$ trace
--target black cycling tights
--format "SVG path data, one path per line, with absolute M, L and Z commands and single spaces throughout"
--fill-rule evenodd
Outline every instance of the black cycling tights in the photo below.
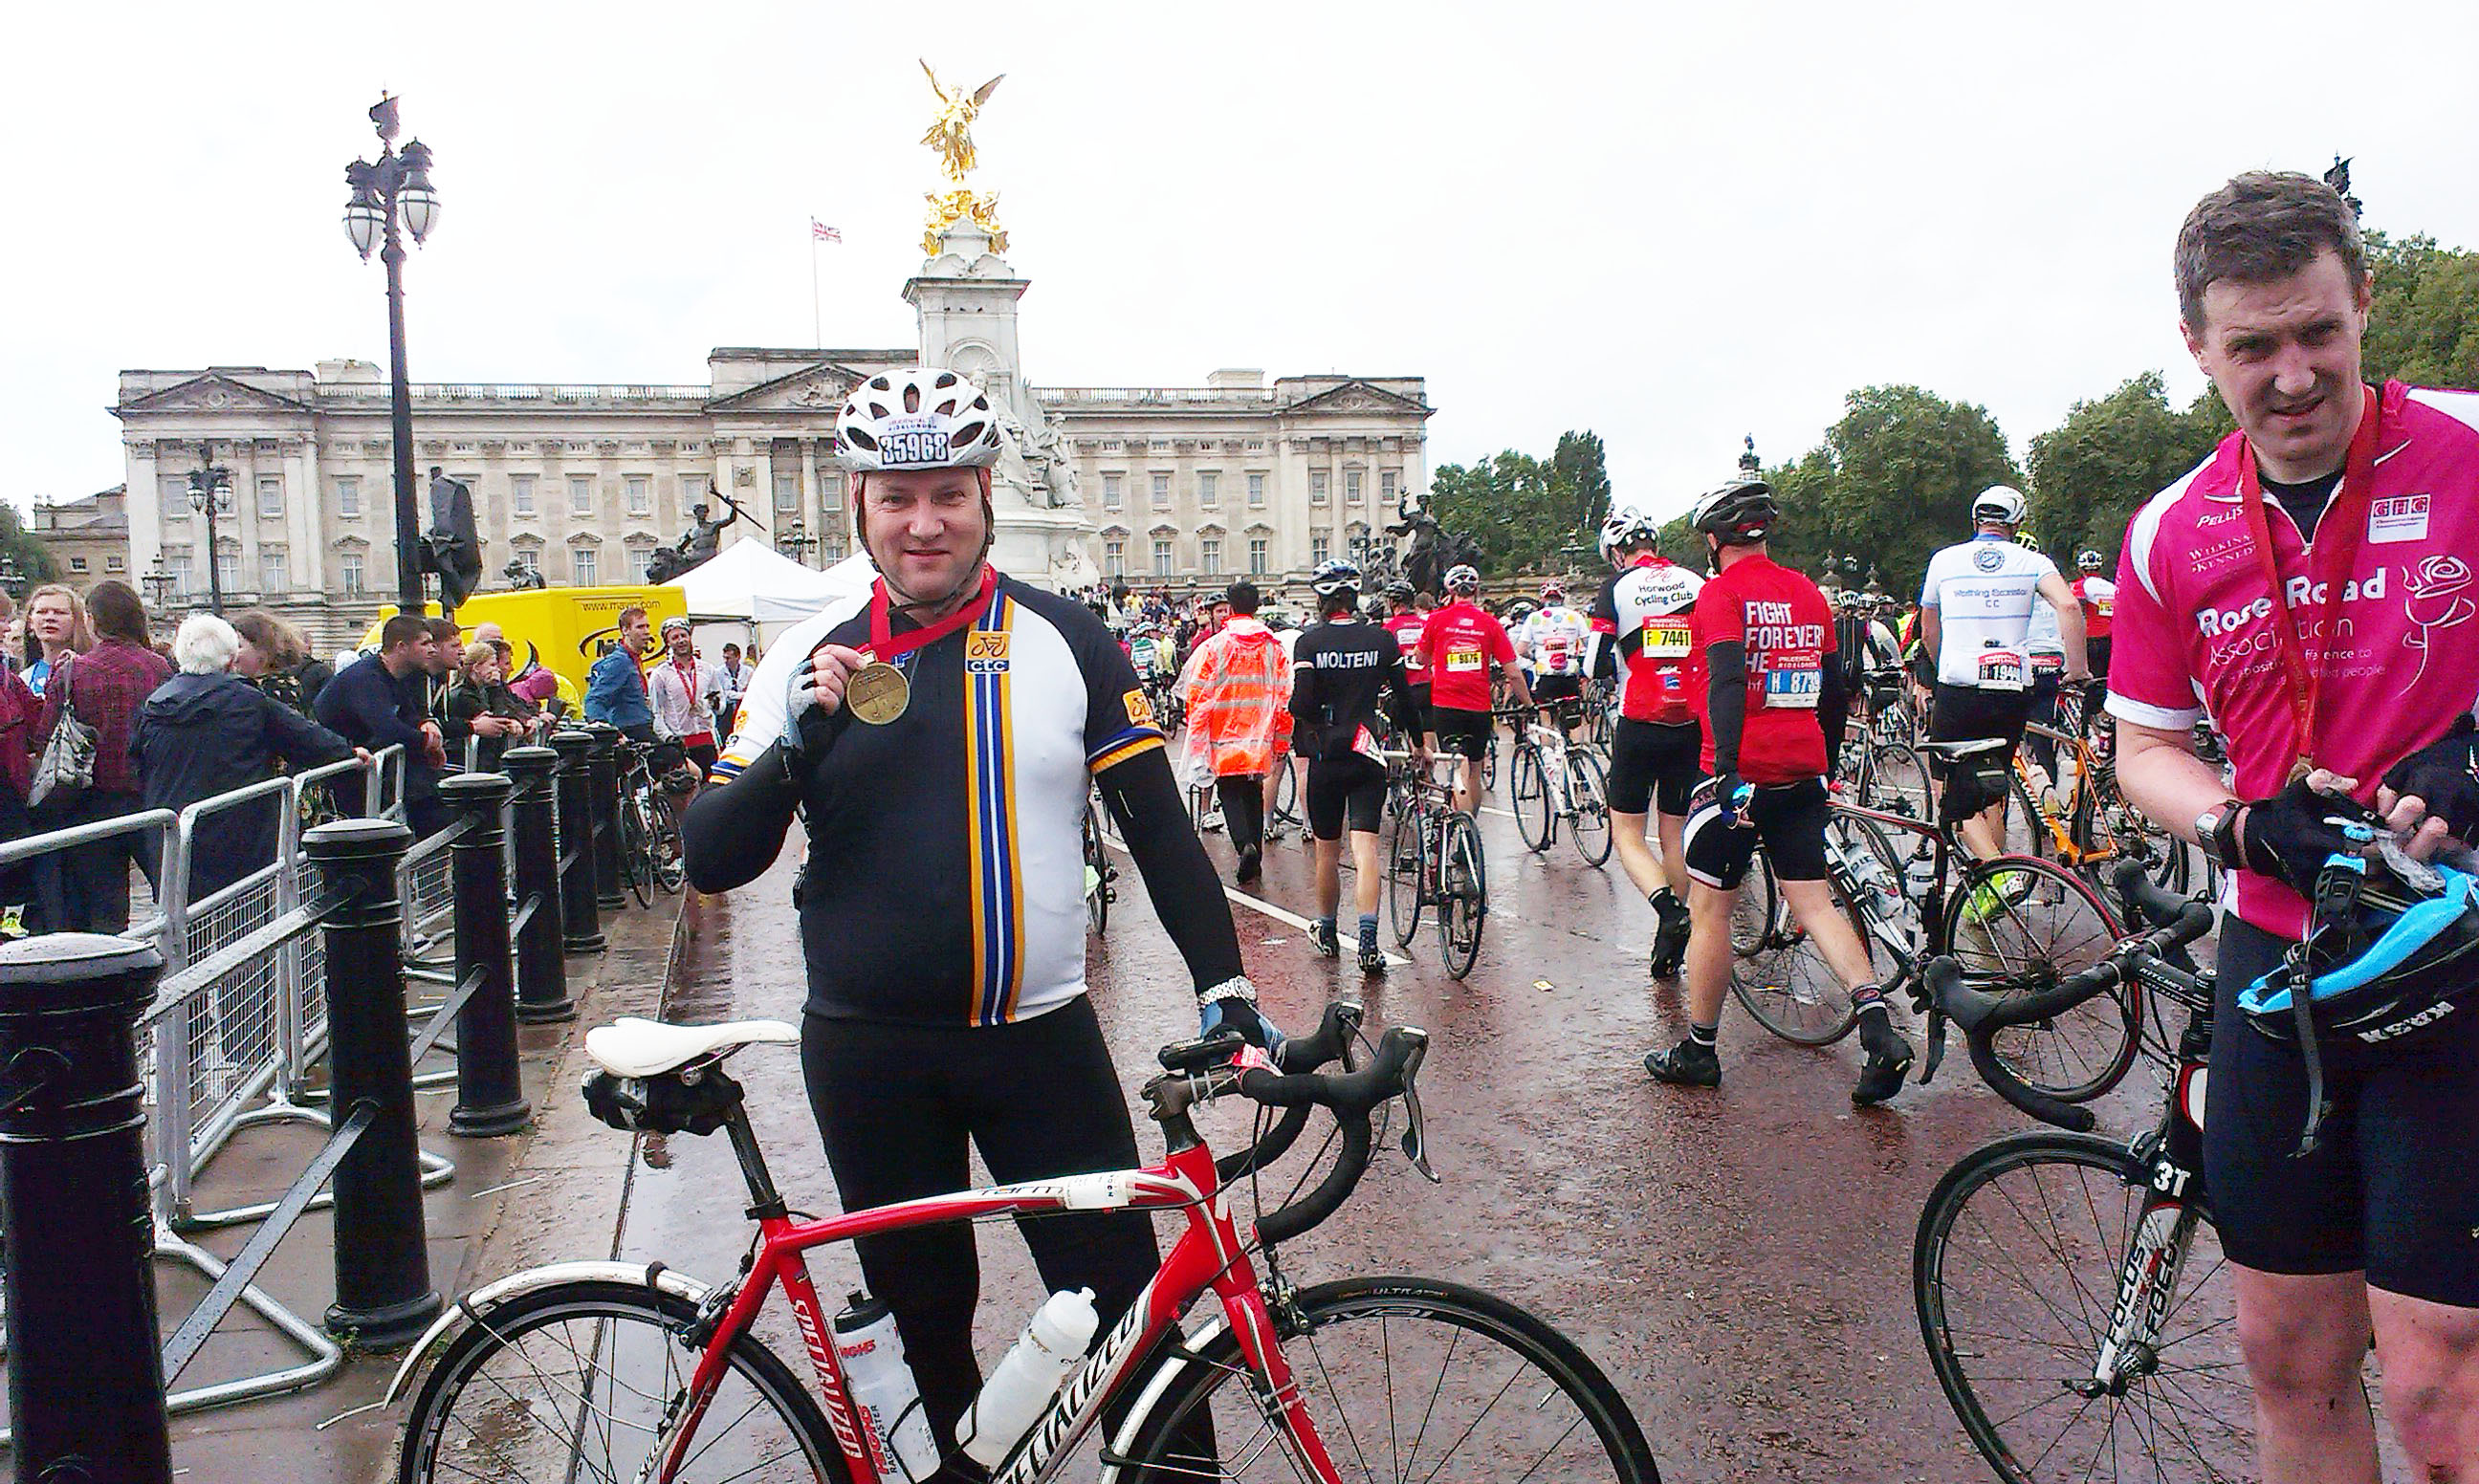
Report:
M 805 1017 L 802 1056 L 805 1086 L 845 1210 L 857 1210 L 969 1189 L 967 1139 L 978 1148 L 993 1179 L 1001 1184 L 1136 1167 L 1138 1159 L 1125 1098 L 1089 1002 L 1081 997 L 1046 1015 L 996 1027 L 932 1027 Z M 954 1425 L 978 1392 L 982 1377 L 970 1345 L 980 1273 L 971 1225 L 953 1223 L 857 1240 L 857 1256 L 870 1290 L 890 1305 L 941 1450 L 953 1449 Z M 1123 1213 L 1055 1217 L 1018 1223 L 1048 1292 L 1091 1288 L 1105 1336 L 1161 1265 L 1150 1215 Z M 1005 1325 L 1012 1336 L 1031 1311 Z
M 1229 837 L 1235 851 L 1262 850 L 1265 825 L 1264 775 L 1234 775 L 1217 778 L 1216 786 Z M 1277 765 L 1288 766 L 1288 761 L 1278 761 Z

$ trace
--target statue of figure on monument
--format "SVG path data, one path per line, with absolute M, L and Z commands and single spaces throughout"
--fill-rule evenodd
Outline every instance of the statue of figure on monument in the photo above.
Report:
M 948 191 L 925 194 L 931 208 L 924 239 L 924 252 L 934 257 L 939 251 L 939 232 L 967 217 L 989 234 L 991 252 L 1005 253 L 1009 241 L 996 217 L 996 194 L 983 197 L 968 187 L 965 176 L 978 166 L 978 155 L 969 130 L 982 108 L 1003 79 L 1004 73 L 969 93 L 942 86 L 925 60 L 920 63 L 939 102 L 939 111 L 920 142 L 938 153 Z
M 648 581 L 658 584 L 665 583 L 711 559 L 718 551 L 720 531 L 745 517 L 745 512 L 730 497 L 722 495 L 714 481 L 710 479 L 706 499 L 691 506 L 692 525 L 672 547 L 656 550 L 648 565 Z M 710 516 L 712 499 L 721 499 L 731 514 L 718 521 Z

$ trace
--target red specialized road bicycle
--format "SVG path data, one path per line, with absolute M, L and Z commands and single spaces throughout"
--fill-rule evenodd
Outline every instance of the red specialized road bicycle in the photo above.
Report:
M 400 1451 L 400 1479 L 683 1483 L 903 1480 L 902 1467 L 880 1462 L 852 1398 L 805 1258 L 809 1248 L 932 1223 L 1138 1210 L 1180 1214 L 1187 1227 L 1141 1295 L 1075 1368 L 990 1477 L 1018 1484 L 1062 1477 L 1090 1438 L 1100 1478 L 1140 1480 L 1658 1480 L 1644 1436 L 1613 1384 L 1578 1347 L 1535 1315 L 1468 1287 L 1418 1277 L 1359 1277 L 1297 1288 L 1283 1273 L 1275 1249 L 1331 1216 L 1364 1175 L 1401 1100 L 1401 1150 L 1428 1175 L 1417 1082 L 1426 1033 L 1393 1027 L 1355 1070 L 1361 1010 L 1338 1003 L 1316 1034 L 1286 1044 L 1281 1066 L 1229 1035 L 1168 1046 L 1141 1095 L 1167 1146 L 1158 1165 L 978 1190 L 820 1219 L 791 1213 L 772 1182 L 723 1059 L 754 1042 L 796 1042 L 798 1032 L 776 1021 L 695 1028 L 628 1021 L 589 1035 L 588 1100 L 604 1120 L 626 1130 L 727 1134 L 746 1178 L 756 1235 L 736 1280 L 709 1287 L 661 1264 L 567 1263 L 500 1279 L 454 1305 L 398 1370 L 390 1401 L 423 1374 Z M 1235 1095 L 1258 1104 L 1250 1148 L 1217 1161 L 1190 1118 L 1205 1104 Z M 1265 1211 L 1260 1172 L 1291 1150 L 1319 1108 L 1337 1123 L 1276 1210 Z M 814 1397 L 756 1332 L 761 1314 L 779 1292 L 816 1373 Z M 1234 1193 L 1258 1195 L 1253 1224 L 1235 1214 Z M 952 1449 L 944 1478 L 973 1472 Z M 1307 1184 L 1330 1149 L 1333 1163 L 1313 1190 Z

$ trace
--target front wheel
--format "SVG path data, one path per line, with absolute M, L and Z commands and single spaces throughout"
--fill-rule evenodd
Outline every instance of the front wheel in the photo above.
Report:
M 1526 846 L 1535 853 L 1545 851 L 1553 840 L 1556 825 L 1555 806 L 1539 749 L 1527 743 L 1516 746 L 1510 772 L 1509 804 Z
M 1427 823 L 1427 811 L 1416 805 L 1400 811 L 1395 818 L 1388 838 L 1387 891 L 1392 929 L 1398 948 L 1407 948 L 1418 929 L 1423 906 L 1423 832 Z
M 620 821 L 622 832 L 620 857 L 623 876 L 641 908 L 652 908 L 655 889 L 652 848 L 654 829 L 644 795 L 633 790 L 624 799 Z
M 1082 824 L 1082 847 L 1089 932 L 1099 934 L 1106 930 L 1112 894 L 1112 869 L 1104 849 L 1099 822 L 1094 806 L 1088 803 Z
M 2124 1479 L 2204 1483 L 2255 1477 L 2251 1398 L 2237 1343 L 2232 1277 L 2208 1216 L 2199 1208 L 2163 1203 L 2150 1190 L 2148 1167 L 2121 1143 L 2092 1136 L 2042 1130 L 2004 1138 L 1967 1156 L 1943 1178 L 1928 1199 L 1914 1241 L 1914 1303 L 1932 1367 L 1956 1416 L 1999 1478 L 2015 1484 Z
M 1490 1294 L 1444 1281 L 1392 1276 L 1347 1279 L 1302 1290 L 1274 1313 L 1278 1342 L 1306 1415 L 1341 1476 L 1354 1481 L 1495 1480 L 1625 1481 L 1657 1484 L 1658 1471 L 1640 1427 L 1613 1384 L 1587 1354 L 1545 1320 Z M 1295 1470 L 1283 1416 L 1264 1403 L 1231 1332 L 1216 1334 L 1135 1427 L 1126 1477 L 1136 1484 L 1185 1484 L 1197 1479 L 1289 1482 L 1308 1475 Z M 1201 1458 L 1187 1440 L 1209 1419 L 1219 1458 Z
M 1757 951 L 1740 954 L 1731 965 L 1730 989 L 1733 997 L 1771 1034 L 1794 1044 L 1812 1047 L 1830 1045 L 1849 1034 L 1856 1025 L 1856 1011 L 1848 991 L 1781 896 L 1768 855 L 1759 851 L 1741 888 L 1741 898 L 1760 898 L 1770 928 Z M 1847 914 L 1864 945 L 1869 942 L 1866 923 L 1836 887 L 1833 896 L 1838 908 Z
M 1443 961 L 1452 979 L 1461 980 L 1468 976 L 1475 961 L 1487 911 L 1486 865 L 1477 826 L 1470 815 L 1457 811 L 1447 815 L 1441 845 L 1439 919 Z
M 847 1484 L 846 1469 L 822 1413 L 780 1359 L 750 1336 L 741 1338 L 727 1355 L 719 1387 L 702 1409 L 688 1405 L 687 1392 L 703 1351 L 686 1339 L 697 1319 L 696 1307 L 682 1297 L 639 1286 L 581 1280 L 542 1289 L 487 1309 L 441 1354 L 411 1408 L 399 1458 L 399 1484 L 475 1480 L 630 1480 L 652 1477 L 681 1420 L 695 1414 L 697 1430 L 677 1451 L 683 1462 L 671 1478 L 689 1484 L 758 1479 Z
M 1571 752 L 1568 758 L 1570 800 L 1574 811 L 1570 821 L 1570 835 L 1584 862 L 1598 868 L 1608 860 L 1613 847 L 1613 836 L 1605 787 L 1605 775 L 1599 758 L 1578 748 Z
M 676 806 L 667 800 L 655 800 L 650 806 L 653 875 L 657 883 L 665 893 L 676 895 L 682 891 L 685 882 L 684 857 Z

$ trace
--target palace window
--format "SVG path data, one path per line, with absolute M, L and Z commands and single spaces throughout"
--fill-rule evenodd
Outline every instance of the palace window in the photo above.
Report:
M 1310 475 L 1310 495 L 1312 506 L 1323 506 L 1329 504 L 1329 476 L 1326 471 L 1311 471 Z
M 346 552 L 340 555 L 339 568 L 344 595 L 348 598 L 359 598 L 365 596 L 365 558 L 359 552 Z M 187 591 L 187 557 L 178 560 L 179 590 Z
M 1345 503 L 1357 505 L 1364 502 L 1363 472 L 1358 470 L 1349 470 L 1344 473 Z
M 800 509 L 800 475 L 797 470 L 779 470 L 774 473 L 773 507 L 779 512 L 794 512 Z
M 335 482 L 340 517 L 348 519 L 359 518 L 362 514 L 360 480 L 359 476 L 338 476 Z
M 527 574 L 538 575 L 540 571 L 540 554 L 538 550 L 529 547 L 518 549 L 515 552 L 515 558 Z
M 1104 505 L 1105 510 L 1118 510 L 1122 508 L 1123 493 L 1123 474 L 1116 473 L 1107 473 L 1102 475 Z
M 1389 469 L 1380 472 L 1380 499 L 1382 503 L 1392 505 L 1397 500 L 1400 472 Z
M 88 557 L 80 556 L 73 556 L 68 559 L 69 570 L 75 574 L 83 574 L 89 571 Z
M 126 573 L 126 558 L 117 554 L 109 554 L 106 558 L 106 573 L 111 574 Z
M 1218 472 L 1201 472 L 1196 475 L 1199 504 L 1207 509 L 1218 506 Z
M 1251 472 L 1246 474 L 1247 490 L 1247 503 L 1252 508 L 1263 508 L 1265 502 L 1265 474 L 1262 472 Z
M 1251 537 L 1248 542 L 1249 563 L 1249 573 L 1253 576 L 1262 576 L 1267 572 L 1268 541 L 1264 537 Z
M 514 474 L 510 476 L 512 513 L 519 517 L 531 517 L 536 514 L 535 496 L 535 474 Z
M 570 474 L 568 480 L 572 514 L 577 516 L 589 516 L 593 514 L 594 477 L 587 474 Z
M 1172 543 L 1169 537 L 1156 537 L 1153 542 L 1153 562 L 1155 576 L 1169 576 L 1172 571 Z
M 597 551 L 587 548 L 578 548 L 571 550 L 572 577 L 575 586 L 591 586 L 597 584 L 599 564 Z
M 1150 474 L 1151 504 L 1156 508 L 1167 508 L 1170 502 L 1171 475 L 1165 472 L 1155 472 Z
M 627 553 L 629 568 L 633 580 L 642 583 L 649 581 L 651 563 L 654 549 L 648 547 L 631 548 Z
M 263 517 L 281 517 L 284 512 L 284 490 L 282 477 L 278 474 L 264 474 L 257 477 L 257 488 L 259 514 Z
M 1115 579 L 1125 576 L 1125 542 L 1123 538 L 1112 537 L 1107 540 L 1104 545 L 1105 560 L 1104 564 L 1106 576 Z
M 271 598 L 289 591 L 289 575 L 286 554 L 281 550 L 262 549 L 261 593 Z
M 683 473 L 677 476 L 677 510 L 684 515 L 697 503 L 706 499 L 704 485 L 706 476 L 701 474 Z
M 650 476 L 643 474 L 629 474 L 625 476 L 625 491 L 627 515 L 634 517 L 647 517 L 653 514 Z
M 1321 566 L 1329 559 L 1331 552 L 1330 537 L 1325 533 L 1319 532 L 1312 536 L 1312 546 L 1311 560 L 1312 567 Z
M 241 591 L 241 560 L 238 552 L 218 554 L 217 558 L 217 578 L 227 594 Z
M 1206 574 L 1218 574 L 1221 569 L 1221 542 L 1218 537 L 1207 536 L 1200 540 L 1200 569 Z

